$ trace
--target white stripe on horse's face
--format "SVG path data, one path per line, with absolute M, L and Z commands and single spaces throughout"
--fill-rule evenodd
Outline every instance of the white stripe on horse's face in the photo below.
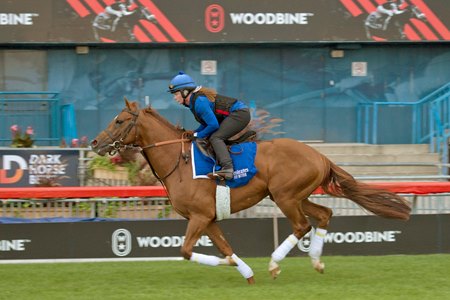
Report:
M 114 120 L 117 120 L 118 116 L 117 114 L 114 118 Z

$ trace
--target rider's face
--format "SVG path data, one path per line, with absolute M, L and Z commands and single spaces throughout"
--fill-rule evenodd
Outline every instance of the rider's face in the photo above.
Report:
M 173 93 L 173 99 L 177 102 L 182 105 L 187 104 L 185 105 L 189 105 L 189 97 L 186 98 L 186 100 L 185 102 L 182 96 L 181 91 L 176 91 L 178 92 Z

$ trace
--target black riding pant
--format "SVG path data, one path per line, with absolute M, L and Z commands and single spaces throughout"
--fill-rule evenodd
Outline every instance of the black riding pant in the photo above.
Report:
M 224 119 L 220 125 L 219 129 L 210 136 L 209 140 L 216 154 L 216 158 L 221 166 L 227 165 L 231 163 L 231 158 L 227 148 L 224 141 L 232 137 L 247 127 L 251 119 L 250 113 L 249 109 L 242 109 L 230 113 L 230 115 Z

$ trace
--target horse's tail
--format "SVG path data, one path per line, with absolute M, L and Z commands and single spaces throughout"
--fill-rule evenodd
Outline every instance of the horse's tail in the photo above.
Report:
M 381 217 L 408 220 L 410 215 L 411 209 L 410 204 L 402 197 L 389 191 L 373 187 L 369 185 L 356 180 L 347 172 L 330 161 L 329 160 L 330 166 L 329 173 L 321 184 L 321 186 L 325 193 L 337 197 L 346 198 L 356 203 L 371 212 Z

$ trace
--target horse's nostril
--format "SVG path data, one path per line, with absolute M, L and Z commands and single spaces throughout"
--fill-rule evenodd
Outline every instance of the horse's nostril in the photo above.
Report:
M 92 140 L 90 143 L 92 147 L 96 147 L 98 143 L 97 140 Z

